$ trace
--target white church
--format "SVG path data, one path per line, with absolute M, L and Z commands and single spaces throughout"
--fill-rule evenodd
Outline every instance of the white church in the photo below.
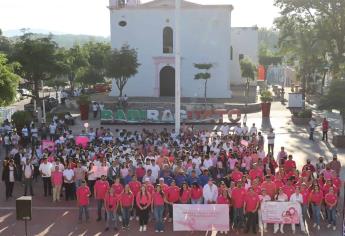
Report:
M 195 80 L 194 76 L 200 71 L 194 67 L 194 63 L 210 63 L 214 66 L 210 70 L 211 77 L 208 81 L 207 97 L 212 98 L 232 98 L 232 86 L 245 83 L 241 77 L 239 59 L 245 56 L 250 58 L 254 63 L 258 63 L 258 27 L 231 28 L 231 14 L 234 9 L 232 5 L 202 5 L 182 0 L 180 18 L 181 70 L 181 97 L 204 97 L 204 81 Z M 124 43 L 137 50 L 140 66 L 136 75 L 129 79 L 124 89 L 124 93 L 128 96 L 159 97 L 173 97 L 175 93 L 175 44 L 174 40 L 175 18 L 175 0 L 156 0 L 142 4 L 139 0 L 110 0 L 111 42 L 113 48 L 120 48 Z

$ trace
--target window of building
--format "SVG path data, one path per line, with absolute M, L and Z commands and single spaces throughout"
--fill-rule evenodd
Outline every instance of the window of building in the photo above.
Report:
M 173 31 L 171 27 L 165 27 L 163 31 L 163 53 L 173 53 Z

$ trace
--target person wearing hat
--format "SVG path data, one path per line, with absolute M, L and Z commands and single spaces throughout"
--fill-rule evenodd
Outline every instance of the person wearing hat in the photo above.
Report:
M 86 185 L 86 181 L 84 180 L 81 181 L 81 186 L 77 188 L 76 194 L 77 198 L 77 202 L 79 207 L 79 220 L 80 224 L 82 221 L 82 219 L 83 211 L 87 222 L 89 219 L 89 214 L 88 210 L 89 202 L 89 198 L 91 194 L 89 187 Z

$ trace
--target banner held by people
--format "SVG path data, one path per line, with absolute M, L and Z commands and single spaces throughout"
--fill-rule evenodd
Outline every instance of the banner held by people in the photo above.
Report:
M 268 201 L 262 203 L 261 207 L 262 221 L 265 223 L 286 224 L 299 224 L 299 217 L 301 213 L 301 207 L 298 203 L 294 202 L 278 202 Z

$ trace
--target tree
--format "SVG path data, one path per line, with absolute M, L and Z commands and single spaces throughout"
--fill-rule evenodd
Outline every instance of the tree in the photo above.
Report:
M 11 49 L 11 41 L 6 37 L 2 35 L 2 32 L 0 28 L 0 53 L 9 54 L 9 53 Z
M 0 53 L 0 106 L 6 106 L 12 103 L 14 100 L 16 96 L 17 91 L 16 90 L 18 86 L 20 78 L 14 72 L 15 67 L 18 67 L 18 64 L 8 64 L 8 61 L 5 55 Z
M 52 79 L 51 79 L 47 81 L 46 81 L 45 85 L 50 87 L 54 88 L 54 89 L 56 93 L 56 99 L 58 96 L 58 92 L 59 88 L 60 88 L 64 87 L 68 85 L 68 79 L 64 77 L 56 77 Z
M 207 81 L 211 78 L 211 74 L 208 72 L 213 66 L 213 64 L 207 63 L 203 63 L 199 64 L 194 64 L 194 67 L 198 69 L 204 71 L 202 72 L 197 73 L 194 77 L 195 80 L 204 80 L 204 91 L 205 107 L 206 109 L 207 99 Z
M 12 56 L 12 60 L 19 62 L 21 66 L 19 72 L 22 77 L 28 81 L 31 86 L 27 87 L 33 92 L 33 97 L 36 101 L 39 105 L 39 98 L 40 80 L 46 80 L 51 79 L 57 72 L 59 68 L 56 55 L 57 53 L 57 47 L 56 43 L 51 40 L 51 36 L 43 38 L 32 38 L 33 34 L 27 33 L 22 36 L 15 44 Z
M 245 59 L 240 60 L 241 77 L 246 79 L 245 96 L 246 97 L 245 106 L 247 107 L 248 102 L 249 90 L 250 80 L 254 81 L 256 74 L 256 67 L 254 63 L 247 57 L 243 58 Z M 244 122 L 246 122 L 247 114 L 245 114 Z
M 124 44 L 120 50 L 114 48 L 109 55 L 106 61 L 106 73 L 107 77 L 115 79 L 116 84 L 120 92 L 120 96 L 122 96 L 124 87 L 128 81 L 128 79 L 132 77 L 139 71 L 137 70 L 140 65 L 138 62 L 137 53 L 136 49 L 130 49 L 129 45 Z
M 275 0 L 275 4 L 281 11 L 282 16 L 287 18 L 292 19 L 300 25 L 315 31 L 317 36 L 316 41 L 325 43 L 325 50 L 330 53 L 332 59 L 330 68 L 334 75 L 338 73 L 341 64 L 344 60 L 345 46 L 345 1 L 341 0 Z M 313 39 L 310 43 L 314 43 Z
M 344 137 L 345 133 L 345 83 L 345 79 L 340 79 L 342 80 L 332 80 L 331 84 L 330 84 L 328 93 L 321 98 L 319 106 L 319 109 L 325 109 L 329 110 L 334 109 L 340 111 L 340 115 L 342 120 L 342 134 Z
M 78 73 L 76 81 L 81 84 L 85 87 L 88 87 L 97 83 L 104 83 L 105 81 L 103 74 L 99 72 L 99 71 L 92 67 L 83 67 Z

